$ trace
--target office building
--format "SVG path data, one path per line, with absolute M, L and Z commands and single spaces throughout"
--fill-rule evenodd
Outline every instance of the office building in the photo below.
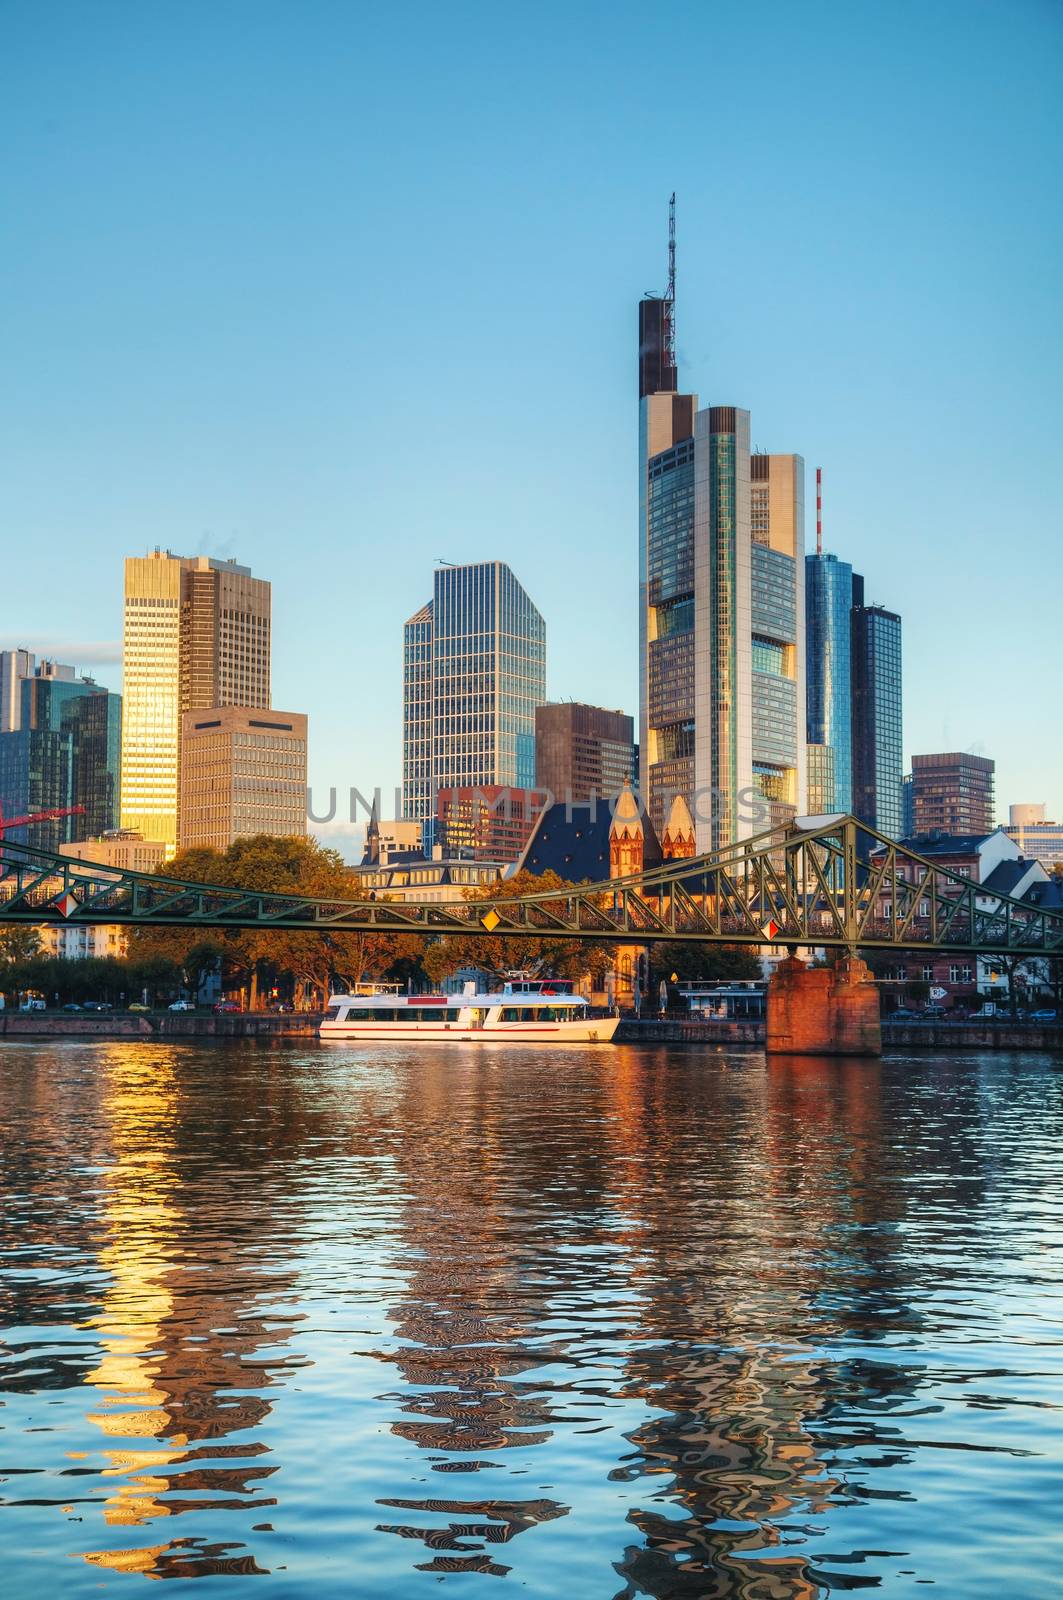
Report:
M 375 801 L 367 827 L 361 866 L 387 865 L 391 861 L 423 856 L 421 823 L 413 820 L 379 820 Z
M 81 808 L 77 814 L 9 830 L 9 838 L 41 849 L 54 850 L 64 843 L 115 827 L 119 809 L 121 698 L 88 678 L 76 678 L 73 668 L 46 661 L 34 668 L 29 657 L 29 670 L 15 681 L 18 692 L 9 703 L 9 718 L 18 726 L 0 735 L 0 805 L 7 817 L 55 809 Z
M 433 599 L 404 625 L 403 806 L 407 818 L 428 822 L 435 814 L 435 797 L 442 788 L 499 786 L 529 790 L 535 786 L 535 708 L 545 700 L 545 627 L 542 617 L 506 563 L 496 561 L 438 568 L 434 575 Z
M 639 543 L 640 577 L 640 788 L 656 831 L 663 829 L 674 795 L 682 795 L 694 817 L 699 851 L 717 848 L 792 817 L 806 803 L 806 760 L 803 463 L 797 455 L 750 455 L 748 412 L 728 405 L 699 408 L 697 395 L 677 393 L 674 354 L 674 274 L 670 274 L 669 295 L 644 299 L 639 310 L 640 482 Z
M 515 862 L 523 850 L 541 812 L 551 799 L 544 791 L 488 785 L 440 789 L 437 798 L 437 814 L 434 841 L 448 858 L 468 857 L 472 859 L 510 863 Z
M 852 811 L 852 742 L 851 621 L 853 579 L 852 566 L 831 554 L 815 553 L 805 557 L 805 590 L 807 689 L 807 738 L 810 744 L 830 749 L 833 775 L 833 800 L 829 806 L 820 808 L 809 799 L 809 812 L 829 811 L 846 812 Z
M 270 585 L 236 563 L 203 557 L 181 557 L 157 550 L 145 556 L 125 560 L 124 667 L 124 715 L 122 749 L 122 826 L 164 843 L 171 853 L 178 838 L 179 760 L 183 712 L 221 706 L 268 707 L 270 694 Z
M 852 738 L 852 814 L 870 827 L 894 839 L 902 833 L 902 680 L 901 617 L 877 605 L 865 606 L 863 577 L 854 574 L 851 620 Z
M 836 795 L 834 769 L 834 748 L 828 744 L 809 743 L 807 747 L 807 812 L 811 815 L 824 815 L 840 811 L 844 808 L 836 804 Z
M 21 685 L 23 680 L 34 675 L 35 656 L 24 649 L 0 651 L 0 734 L 19 730 L 21 723 Z
M 1049 870 L 1063 862 L 1063 824 L 1047 820 L 1045 816 L 1046 806 L 1042 803 L 1012 804 L 1009 808 L 1009 824 L 1006 830 L 1009 836 L 1014 839 L 1023 855 L 1038 860 Z
M 182 722 L 179 809 L 179 849 L 206 847 L 224 851 L 236 838 L 260 834 L 287 836 L 306 834 L 307 717 L 303 714 L 225 706 L 184 713 Z
M 988 833 L 995 827 L 994 784 L 995 763 L 989 759 L 966 753 L 952 752 L 934 754 L 914 755 L 912 759 L 912 810 L 914 833 L 927 834 L 937 830 L 952 834 Z
M 61 845 L 59 853 L 72 859 L 102 864 L 120 870 L 149 874 L 159 871 L 165 861 L 165 847 L 160 841 L 146 841 L 135 831 L 116 829 L 101 836 Z
M 592 797 L 607 800 L 619 794 L 624 785 L 637 778 L 633 718 L 622 712 L 576 702 L 552 702 L 535 708 L 535 756 L 537 785 L 559 801 L 588 802 Z
M 21 727 L 17 730 L 0 734 L 0 808 L 8 818 L 73 806 L 73 740 L 69 731 Z M 77 818 L 65 817 L 6 829 L 4 836 L 9 841 L 52 852 L 70 837 Z

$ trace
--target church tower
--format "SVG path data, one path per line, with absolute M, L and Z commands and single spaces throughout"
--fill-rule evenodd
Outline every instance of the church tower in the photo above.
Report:
M 640 809 L 629 783 L 625 783 L 616 805 L 609 832 L 610 878 L 625 877 L 641 873 L 644 865 L 645 835 Z
M 694 825 L 686 800 L 677 793 L 673 800 L 662 838 L 663 857 L 667 860 L 688 859 L 696 856 L 696 837 Z

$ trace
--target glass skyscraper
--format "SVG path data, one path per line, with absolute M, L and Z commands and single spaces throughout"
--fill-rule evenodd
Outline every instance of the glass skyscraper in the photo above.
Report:
M 902 665 L 900 616 L 879 606 L 864 606 L 863 578 L 854 575 L 851 620 L 853 814 L 867 825 L 892 838 L 902 837 Z
M 432 601 L 412 616 L 404 626 L 404 709 L 403 790 L 405 815 L 423 822 L 433 817 L 438 790 L 488 785 L 526 789 L 535 787 L 535 709 L 545 701 L 545 626 L 542 617 L 506 563 L 496 561 L 437 568 Z
M 661 831 L 675 795 L 682 795 L 695 819 L 699 849 L 713 849 L 794 816 L 805 799 L 803 464 L 797 455 L 750 455 L 748 412 L 727 405 L 698 409 L 696 396 L 665 392 L 641 396 L 640 445 L 643 469 L 640 521 L 640 788 L 655 827 Z
M 0 734 L 0 801 L 7 816 L 58 808 L 83 806 L 83 814 L 39 823 L 10 831 L 9 837 L 37 848 L 56 850 L 59 845 L 92 837 L 115 828 L 119 819 L 120 781 L 121 697 L 89 679 L 75 679 L 72 669 L 64 669 L 64 676 L 34 675 L 20 679 L 18 729 Z
M 832 751 L 832 800 L 827 809 L 842 812 L 852 812 L 852 720 L 851 615 L 853 599 L 853 567 L 831 554 L 809 554 L 805 559 L 807 698 L 807 743 L 827 747 Z

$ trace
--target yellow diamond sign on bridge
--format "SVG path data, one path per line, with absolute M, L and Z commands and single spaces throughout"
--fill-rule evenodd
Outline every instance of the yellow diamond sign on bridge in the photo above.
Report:
M 490 933 L 494 931 L 500 924 L 502 920 L 496 911 L 492 908 L 487 911 L 481 919 L 482 926 Z

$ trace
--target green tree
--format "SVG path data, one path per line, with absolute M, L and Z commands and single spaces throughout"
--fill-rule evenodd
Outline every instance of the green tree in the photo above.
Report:
M 549 934 L 505 937 L 485 931 L 444 935 L 424 952 L 424 970 L 434 983 L 464 968 L 477 968 L 500 982 L 507 971 L 522 970 L 534 975 L 549 975 L 576 979 L 588 973 L 599 986 L 614 960 L 616 945 L 612 942 L 560 938 Z M 500 901 L 552 890 L 560 891 L 558 902 L 546 902 L 546 907 L 562 914 L 564 907 L 563 893 L 576 887 L 550 872 L 539 875 L 524 871 L 500 883 L 478 886 L 465 891 L 465 899 Z
M 671 977 L 672 971 L 676 973 L 678 982 L 716 982 L 723 983 L 754 980 L 762 976 L 761 964 L 755 948 L 751 946 L 705 943 L 698 941 L 678 941 L 658 944 L 650 947 L 651 968 L 656 977 Z
M 8 967 L 27 961 L 40 953 L 41 949 L 40 935 L 36 927 L 25 924 L 13 924 L 0 928 L 0 966 Z

